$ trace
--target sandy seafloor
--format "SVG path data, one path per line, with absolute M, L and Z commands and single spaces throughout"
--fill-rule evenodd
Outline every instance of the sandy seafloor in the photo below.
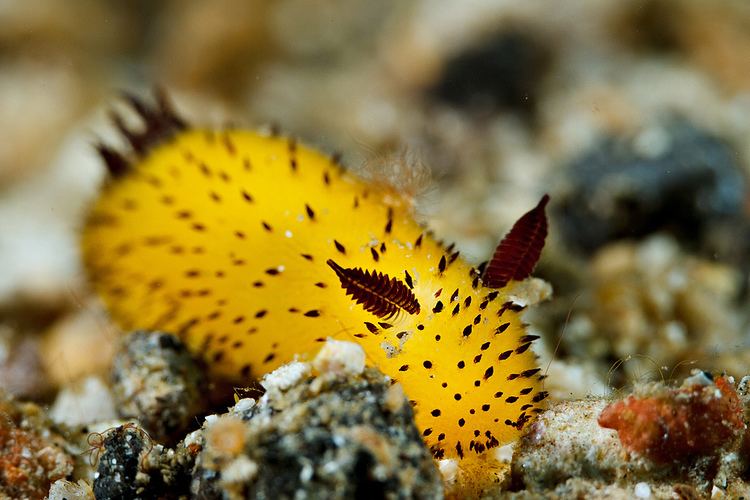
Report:
M 750 454 L 745 438 L 747 391 L 750 224 L 747 179 L 750 161 L 750 5 L 741 0 L 546 1 L 478 0 L 471 1 L 247 0 L 136 2 L 41 0 L 37 2 L 0 2 L 0 389 L 0 498 L 44 497 L 54 482 L 52 498 L 104 498 L 192 496 L 203 498 L 271 497 L 282 484 L 265 480 L 285 469 L 265 469 L 268 457 L 295 457 L 295 447 L 277 450 L 260 438 L 269 433 L 294 436 L 296 427 L 265 420 L 275 393 L 284 402 L 290 391 L 309 408 L 342 402 L 335 396 L 360 386 L 378 396 L 370 404 L 400 408 L 375 373 L 320 361 L 312 381 L 299 378 L 311 367 L 299 367 L 284 389 L 271 381 L 267 401 L 242 400 L 232 415 L 203 420 L 207 410 L 194 407 L 206 382 L 180 379 L 171 422 L 138 415 L 150 434 L 133 425 L 118 428 L 142 408 L 112 388 L 114 356 L 121 336 L 87 288 L 77 246 L 80 226 L 105 174 L 92 145 L 99 140 L 119 144 L 107 111 L 121 108 L 120 90 L 148 97 L 155 85 L 164 88 L 189 122 L 206 126 L 273 124 L 322 150 L 342 152 L 344 164 L 370 175 L 384 171 L 416 199 L 419 218 L 476 265 L 488 257 L 502 234 L 545 193 L 550 193 L 550 237 L 535 275 L 551 283 L 554 297 L 525 313 L 547 381 L 551 408 L 516 447 L 493 457 L 492 474 L 431 463 L 401 410 L 362 424 L 352 443 L 370 442 L 391 426 L 405 425 L 364 473 L 349 455 L 336 457 L 345 474 L 320 474 L 314 455 L 290 488 L 299 497 L 339 496 L 542 498 L 738 498 L 749 494 Z M 598 424 L 604 407 L 634 393 L 634 406 L 618 434 Z M 119 451 L 117 437 L 142 444 L 130 448 L 130 470 L 102 469 L 101 456 Z M 185 353 L 152 337 L 132 352 L 165 352 L 168 366 L 183 366 Z M 115 373 L 147 378 L 121 358 Z M 303 435 L 302 448 L 333 431 L 321 422 L 320 435 Z M 343 388 L 326 373 L 351 374 Z M 119 491 L 111 485 L 125 483 L 136 489 Z M 411 174 L 430 170 L 431 181 Z M 220 437 L 240 434 L 239 444 Z

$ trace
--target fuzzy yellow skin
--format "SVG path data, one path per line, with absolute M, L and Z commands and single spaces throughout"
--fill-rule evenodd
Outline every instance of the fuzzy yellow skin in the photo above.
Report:
M 412 219 L 410 203 L 391 190 L 362 182 L 333 163 L 329 157 L 281 137 L 269 137 L 246 131 L 187 131 L 151 151 L 132 171 L 106 185 L 88 220 L 82 243 L 85 262 L 94 286 L 123 330 L 156 329 L 177 333 L 192 351 L 206 360 L 214 376 L 240 381 L 263 374 L 298 356 L 310 358 L 328 336 L 361 343 L 370 363 L 400 382 L 415 406 L 417 424 L 436 456 L 472 455 L 477 451 L 516 439 L 520 430 L 505 422 L 532 416 L 541 405 L 539 374 L 526 372 L 537 368 L 532 350 L 519 348 L 525 331 L 517 312 L 502 307 L 507 301 L 503 290 L 497 290 L 495 300 L 485 301 L 493 290 L 472 286 L 472 268 L 459 257 L 440 274 L 439 261 L 447 252 Z M 407 270 L 422 311 L 412 316 L 404 311 L 387 320 L 366 311 L 347 295 L 326 260 L 332 259 L 342 267 L 375 270 L 404 281 Z M 444 305 L 441 312 L 432 312 L 439 300 Z M 510 322 L 501 334 L 495 329 Z M 387 233 L 389 210 L 393 220 Z M 378 327 L 374 334 L 365 322 Z

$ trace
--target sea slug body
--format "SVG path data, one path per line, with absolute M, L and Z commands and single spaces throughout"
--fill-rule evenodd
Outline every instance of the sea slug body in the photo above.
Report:
M 539 257 L 547 231 L 544 210 L 548 197 L 518 221 L 485 268 L 468 265 L 451 246 L 443 246 L 413 219 L 411 203 L 391 188 L 364 182 L 345 170 L 336 160 L 287 137 L 241 130 L 200 130 L 188 126 L 160 95 L 153 107 L 132 96 L 127 99 L 146 124 L 142 131 L 132 131 L 116 116 L 115 123 L 131 145 L 128 155 L 103 145 L 97 146 L 111 174 L 90 212 L 81 241 L 85 264 L 93 286 L 123 330 L 146 329 L 172 332 L 209 365 L 212 376 L 239 381 L 262 375 L 300 355 L 311 359 L 328 337 L 361 344 L 368 362 L 401 383 L 414 408 L 417 424 L 435 457 L 465 457 L 513 440 L 544 406 L 543 376 L 530 347 L 536 336 L 528 335 L 518 313 L 524 308 L 510 300 L 506 284 L 528 277 Z

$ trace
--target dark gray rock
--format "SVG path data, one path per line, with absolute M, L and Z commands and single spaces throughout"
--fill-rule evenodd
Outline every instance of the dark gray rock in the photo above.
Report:
M 187 430 L 196 426 L 195 416 L 205 411 L 206 383 L 204 372 L 198 366 L 180 340 L 168 333 L 138 331 L 127 336 L 115 358 L 112 371 L 113 392 L 117 402 L 118 413 L 124 418 L 136 418 L 153 439 L 165 444 L 171 444 L 184 436 Z
M 135 426 L 125 425 L 107 431 L 101 434 L 103 441 L 103 452 L 99 457 L 98 465 L 93 485 L 94 494 L 97 500 L 121 500 L 141 498 L 142 488 L 137 484 L 136 477 L 138 473 L 141 454 L 150 444 L 146 443 L 145 437 Z
M 603 140 L 592 150 L 567 165 L 563 190 L 553 197 L 553 226 L 557 227 L 570 248 L 588 253 L 611 241 L 621 239 L 637 239 L 658 231 L 671 232 L 687 246 L 697 246 L 699 250 L 709 251 L 714 246 L 709 237 L 716 227 L 742 219 L 747 183 L 736 154 L 724 141 L 682 120 L 674 119 L 661 128 L 663 148 L 649 154 L 638 149 L 632 140 L 609 138 Z
M 524 115 L 534 115 L 543 78 L 549 68 L 551 59 L 551 50 L 537 37 L 530 33 L 529 29 L 509 28 L 499 32 L 475 45 L 467 48 L 447 61 L 439 81 L 435 83 L 430 93 L 436 99 L 465 109 L 469 112 L 483 114 L 490 112 L 505 110 Z
M 285 391 L 271 389 L 252 410 L 252 417 L 247 420 L 240 416 L 224 416 L 208 427 L 203 451 L 200 455 L 191 493 L 201 498 L 253 498 L 264 499 L 299 498 L 441 498 L 443 494 L 440 474 L 414 423 L 411 407 L 400 393 L 395 406 L 390 381 L 375 369 L 367 369 L 362 376 L 339 377 L 325 375 L 306 379 Z

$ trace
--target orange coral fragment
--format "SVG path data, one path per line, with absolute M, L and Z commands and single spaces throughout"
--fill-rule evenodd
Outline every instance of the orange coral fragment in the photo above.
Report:
M 720 377 L 712 384 L 706 385 L 696 384 L 678 389 L 665 390 L 663 394 L 646 397 L 631 396 L 606 407 L 599 416 L 598 423 L 603 427 L 617 430 L 620 441 L 626 449 L 639 453 L 656 462 L 665 463 L 693 457 L 715 455 L 718 450 L 732 443 L 745 429 L 742 406 L 732 382 L 725 377 Z
M 71 457 L 33 430 L 20 427 L 16 420 L 21 418 L 7 402 L 0 401 L 0 498 L 42 498 L 48 493 L 51 482 L 67 477 L 73 470 L 73 461 Z

